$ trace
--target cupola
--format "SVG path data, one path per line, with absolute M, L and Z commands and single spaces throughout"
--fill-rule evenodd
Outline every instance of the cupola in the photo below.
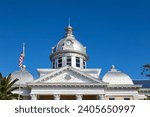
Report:
M 86 53 L 86 47 L 85 47 L 74 37 L 73 33 L 73 29 L 69 24 L 65 30 L 66 32 L 64 38 L 59 41 L 52 49 L 52 54 L 50 56 L 50 60 L 51 60 L 53 64 L 53 68 L 59 68 L 63 67 L 67 65 L 77 68 L 79 68 L 84 69 L 86 66 L 86 62 L 88 58 L 87 54 Z

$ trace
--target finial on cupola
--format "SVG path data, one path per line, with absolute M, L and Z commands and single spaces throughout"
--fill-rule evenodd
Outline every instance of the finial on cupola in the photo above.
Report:
M 66 29 L 65 28 L 66 32 L 66 36 L 65 34 L 66 37 L 71 36 L 73 36 L 72 31 L 73 33 L 73 29 L 70 24 L 70 17 L 68 20 L 68 25 Z

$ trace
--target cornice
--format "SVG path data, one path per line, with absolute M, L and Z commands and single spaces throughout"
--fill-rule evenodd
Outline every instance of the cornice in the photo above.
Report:
M 86 83 L 88 84 L 82 83 L 28 83 L 27 85 L 32 87 L 36 86 L 45 87 L 50 87 L 48 86 L 55 87 L 106 87 L 106 84 L 92 83 Z
M 62 50 L 64 51 L 55 52 L 50 55 L 50 59 L 51 61 L 53 57 L 59 55 L 59 54 L 68 53 L 75 53 L 83 56 L 87 59 L 85 60 L 88 60 L 88 55 L 86 54 L 84 54 L 78 51 L 72 50 L 74 51 L 68 50 Z
M 112 85 L 109 85 L 106 87 L 111 89 L 116 88 L 120 88 L 118 89 L 123 88 L 141 88 L 143 86 L 141 85 L 136 85 L 124 84 L 121 85 L 121 84 L 118 85 L 116 84 Z
M 138 92 L 150 92 L 150 88 L 142 88 L 138 90 L 140 91 Z

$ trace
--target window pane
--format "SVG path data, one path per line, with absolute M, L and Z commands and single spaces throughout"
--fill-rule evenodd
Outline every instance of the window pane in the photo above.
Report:
M 80 67 L 80 64 L 76 63 L 76 67 Z
M 124 100 L 130 100 L 130 98 L 124 98 Z
M 67 65 L 71 66 L 71 56 L 67 56 Z
M 76 57 L 76 67 L 80 67 L 80 58 L 78 57 Z
M 58 64 L 58 67 L 62 67 L 62 64 Z
M 85 60 L 83 60 L 83 68 L 85 68 Z
M 62 67 L 62 57 L 59 57 L 58 60 L 58 67 Z
M 71 63 L 67 63 L 67 65 L 71 66 Z
M 115 100 L 115 98 L 109 98 L 109 100 Z

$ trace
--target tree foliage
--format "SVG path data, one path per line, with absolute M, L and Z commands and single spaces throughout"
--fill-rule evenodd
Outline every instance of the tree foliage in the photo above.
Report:
M 0 100 L 8 100 L 17 99 L 18 98 L 18 94 L 13 94 L 12 91 L 19 89 L 19 87 L 15 87 L 13 86 L 16 81 L 17 83 L 18 79 L 13 80 L 11 79 L 11 75 L 10 73 L 7 77 L 3 77 L 1 73 L 0 74 Z
M 143 64 L 143 69 L 141 74 L 146 76 L 146 77 L 150 78 L 150 64 L 145 64 L 144 66 Z

